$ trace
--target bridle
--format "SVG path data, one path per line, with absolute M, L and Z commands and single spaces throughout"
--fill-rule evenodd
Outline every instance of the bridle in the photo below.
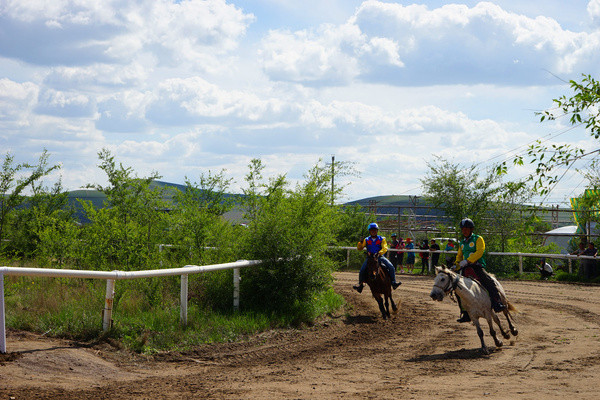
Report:
M 445 271 L 441 271 L 444 273 L 448 276 L 449 280 L 448 281 L 443 287 L 437 284 L 434 284 L 434 287 L 436 287 L 441 290 L 445 294 L 450 294 L 455 291 L 459 283 L 460 278 L 460 274 L 456 274 L 456 276 L 453 280 L 449 273 Z

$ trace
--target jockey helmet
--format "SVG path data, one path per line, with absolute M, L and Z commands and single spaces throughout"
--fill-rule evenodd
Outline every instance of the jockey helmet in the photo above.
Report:
M 471 219 L 467 218 L 464 218 L 460 223 L 460 228 L 469 228 L 474 229 L 475 227 L 474 223 Z
M 368 230 L 375 229 L 379 230 L 379 228 L 377 224 L 378 223 L 370 223 L 368 227 Z

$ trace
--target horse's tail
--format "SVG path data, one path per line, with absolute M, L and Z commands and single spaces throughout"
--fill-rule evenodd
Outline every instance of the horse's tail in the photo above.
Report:
M 517 308 L 511 303 L 508 300 L 507 303 L 507 309 L 509 312 L 513 312 L 517 313 L 519 312 Z

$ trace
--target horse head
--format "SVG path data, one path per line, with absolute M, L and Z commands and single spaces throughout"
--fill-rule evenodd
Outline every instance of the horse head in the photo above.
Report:
M 437 274 L 434 280 L 434 284 L 430 296 L 433 300 L 442 301 L 446 295 L 456 288 L 456 285 L 460 276 L 451 270 L 445 267 L 436 267 L 436 272 Z
M 379 269 L 378 254 L 372 254 L 374 255 L 369 255 L 367 259 L 367 275 L 370 281 L 374 281 L 376 279 L 378 272 Z

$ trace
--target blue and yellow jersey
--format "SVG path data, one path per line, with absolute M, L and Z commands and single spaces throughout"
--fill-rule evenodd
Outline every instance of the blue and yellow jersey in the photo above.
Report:
M 365 238 L 362 242 L 358 242 L 357 247 L 358 250 L 362 250 L 366 247 L 368 252 L 372 254 L 378 253 L 382 255 L 386 254 L 388 250 L 388 246 L 385 237 L 378 235 L 374 238 L 370 236 Z

